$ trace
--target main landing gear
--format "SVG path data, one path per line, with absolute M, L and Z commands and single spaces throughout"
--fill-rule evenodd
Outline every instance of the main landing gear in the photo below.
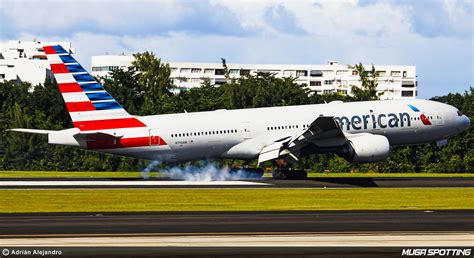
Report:
M 272 174 L 273 179 L 291 179 L 295 180 L 300 179 L 307 179 L 307 171 L 294 169 L 290 167 L 284 167 L 280 168 L 276 168 L 272 173 Z
M 305 170 L 301 170 L 292 168 L 290 164 L 284 160 L 280 159 L 282 160 L 275 160 L 274 163 L 274 167 L 277 167 L 273 170 L 272 175 L 273 179 L 290 179 L 294 180 L 303 179 L 307 179 L 307 171 Z

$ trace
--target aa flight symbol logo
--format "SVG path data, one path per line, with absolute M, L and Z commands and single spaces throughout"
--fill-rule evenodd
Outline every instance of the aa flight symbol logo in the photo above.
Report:
M 429 119 L 429 117 L 424 114 L 420 112 L 420 110 L 414 106 L 410 104 L 407 105 L 415 112 L 419 112 L 421 113 L 420 117 L 421 120 L 424 125 L 432 125 Z

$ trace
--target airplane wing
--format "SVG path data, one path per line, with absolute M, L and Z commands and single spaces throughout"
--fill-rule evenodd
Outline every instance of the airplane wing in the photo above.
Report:
M 302 132 L 292 137 L 288 137 L 275 142 L 263 148 L 259 155 L 258 162 L 259 164 L 266 161 L 284 157 L 290 160 L 297 161 L 302 149 L 311 146 L 319 148 L 325 148 L 338 147 L 346 144 L 347 139 L 339 126 L 333 117 L 319 117 L 314 121 L 312 122 L 308 128 Z

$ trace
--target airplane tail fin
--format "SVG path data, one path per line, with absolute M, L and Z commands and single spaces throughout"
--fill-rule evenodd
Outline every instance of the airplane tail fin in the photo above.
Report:
M 123 128 L 143 127 L 147 126 L 128 113 L 103 87 L 95 78 L 91 75 L 63 48 L 58 44 L 53 46 L 44 46 L 43 48 L 51 67 L 51 70 L 55 78 L 71 118 L 75 127 L 83 131 Z

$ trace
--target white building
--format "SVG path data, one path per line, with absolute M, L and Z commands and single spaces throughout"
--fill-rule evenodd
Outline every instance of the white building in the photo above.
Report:
M 285 64 L 234 64 L 228 63 L 229 74 L 231 78 L 238 78 L 243 75 L 248 74 L 257 74 L 258 72 L 273 73 L 278 77 L 287 77 L 291 76 L 295 77 L 298 84 L 306 84 L 311 90 L 317 94 L 325 94 L 336 92 L 343 94 L 351 94 L 351 89 L 352 85 L 361 86 L 360 76 L 346 65 L 342 65 L 335 61 L 330 61 L 325 65 L 307 65 Z M 401 66 L 375 65 L 376 71 L 379 71 L 378 92 L 382 94 L 381 99 L 415 98 L 417 94 L 417 89 L 416 66 Z M 175 86 L 187 89 L 200 86 L 206 80 L 213 84 L 224 84 L 226 81 L 222 64 L 218 63 L 169 62 L 171 69 L 171 77 L 172 81 Z M 133 56 L 121 55 L 107 55 L 103 56 L 92 56 L 91 63 L 93 76 L 107 76 L 110 70 L 119 68 L 124 69 L 130 66 L 134 58 Z M 371 71 L 371 66 L 365 66 L 367 71 Z
M 17 41 L 13 41 L 0 42 L 0 82 L 7 81 L 22 81 L 29 82 L 33 85 L 44 83 L 46 76 L 50 76 L 50 67 L 43 50 L 42 46 L 53 45 L 60 45 L 67 51 L 71 53 L 75 52 L 70 42 L 50 42 L 28 41 L 30 42 Z

